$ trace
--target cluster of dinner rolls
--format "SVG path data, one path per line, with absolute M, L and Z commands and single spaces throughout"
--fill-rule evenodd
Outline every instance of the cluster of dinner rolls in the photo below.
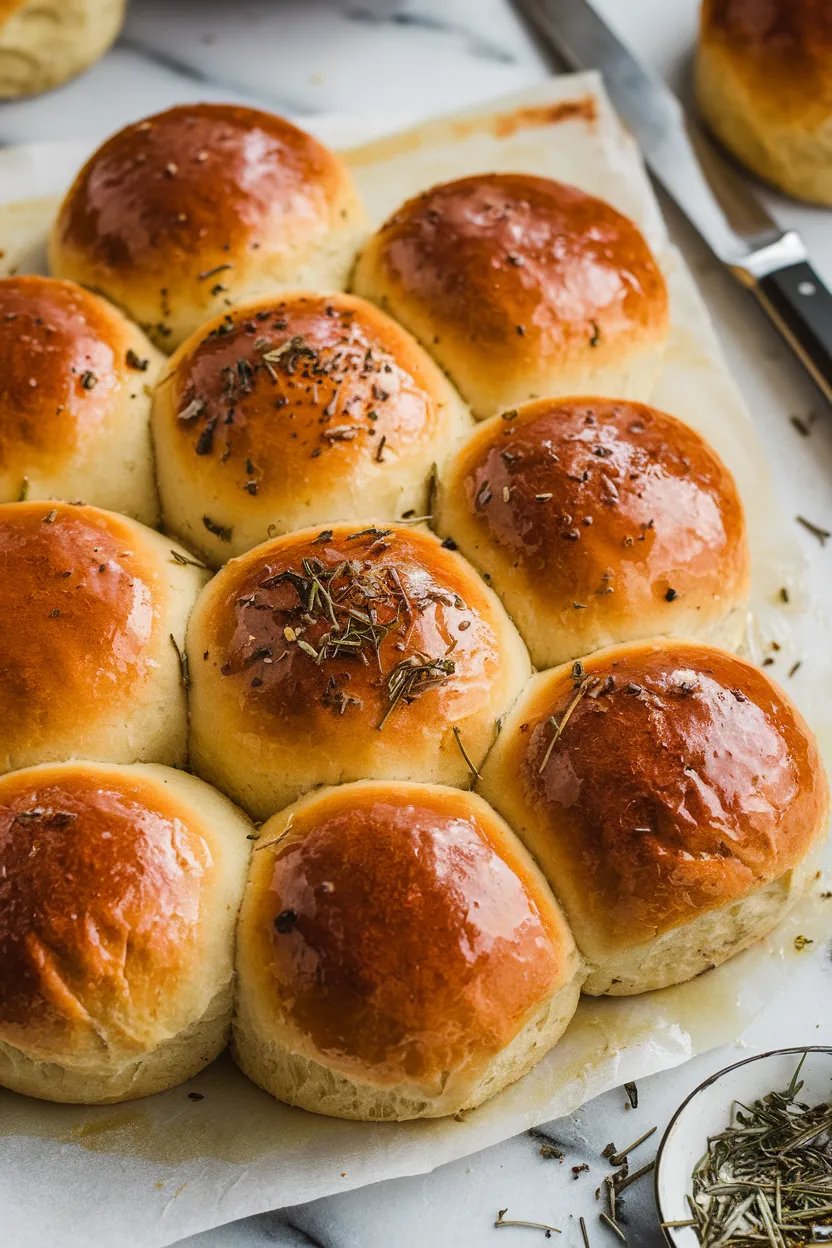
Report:
M 713 132 L 736 157 L 762 178 L 795 197 L 824 205 L 832 205 L 832 10 L 824 0 L 703 0 L 695 73 L 696 94 L 699 108 Z
M 105 1102 L 145 1095 L 185 1081 L 230 1043 L 240 1069 L 274 1097 L 314 1112 L 369 1121 L 433 1117 L 473 1108 L 527 1071 L 555 1045 L 586 994 L 631 995 L 679 983 L 717 965 L 771 930 L 809 883 L 827 822 L 828 787 L 813 736 L 785 694 L 735 651 L 743 643 L 750 567 L 743 509 L 731 474 L 695 430 L 648 404 L 668 332 L 668 298 L 660 268 L 634 223 L 582 190 L 515 172 L 463 178 L 411 199 L 358 250 L 369 228 L 346 168 L 314 139 L 274 116 L 224 104 L 180 107 L 123 130 L 91 157 L 65 198 L 51 240 L 52 277 L 0 281 L 0 1029 L 0 1085 L 57 1101 Z

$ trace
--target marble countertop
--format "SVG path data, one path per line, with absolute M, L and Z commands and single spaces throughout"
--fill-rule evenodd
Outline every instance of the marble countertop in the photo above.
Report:
M 102 136 L 132 119 L 175 103 L 202 98 L 255 102 L 302 119 L 322 112 L 378 115 L 392 129 L 404 122 L 527 86 L 552 72 L 546 58 L 505 0 L 235 0 L 133 0 L 122 36 L 107 57 L 84 76 L 45 97 L 0 105 L 0 145 Z M 593 1248 L 614 1248 L 616 1241 L 598 1222 L 595 1192 L 608 1168 L 598 1154 L 609 1139 L 622 1146 L 655 1124 L 660 1130 L 639 1152 L 646 1162 L 680 1099 L 708 1074 L 757 1050 L 832 1041 L 832 961 L 826 948 L 805 955 L 822 962 L 829 990 L 809 1001 L 799 979 L 759 1017 L 741 1041 L 641 1083 L 639 1109 L 630 1110 L 623 1091 L 609 1093 L 570 1118 L 545 1128 L 567 1152 L 563 1164 L 540 1157 L 540 1141 L 524 1135 L 423 1176 L 396 1180 L 240 1222 L 182 1241 L 191 1248 L 255 1248 L 315 1245 L 326 1248 L 467 1248 L 534 1241 L 538 1231 L 491 1229 L 498 1210 L 509 1206 L 509 1216 L 552 1223 L 562 1229 L 561 1248 L 580 1248 L 579 1215 L 586 1215 Z M 832 422 L 818 420 L 810 442 L 795 435 L 788 417 L 815 409 L 820 402 L 783 347 L 672 211 L 671 230 L 703 287 L 734 368 L 779 471 L 779 483 L 790 513 L 812 506 L 811 514 L 832 529 Z M 597 0 L 598 6 L 640 52 L 675 83 L 683 85 L 695 28 L 697 0 Z M 628 1192 L 626 1229 L 630 1248 L 657 1248 L 661 1241 L 648 1178 Z M 782 215 L 819 241 L 827 234 L 826 217 L 785 207 Z M 823 581 L 830 553 L 802 535 L 813 576 Z M 832 246 L 817 260 L 832 281 Z M 591 1169 L 572 1174 L 585 1161 Z

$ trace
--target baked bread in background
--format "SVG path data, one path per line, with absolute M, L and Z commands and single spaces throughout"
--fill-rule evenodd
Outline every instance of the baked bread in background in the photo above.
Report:
M 758 175 L 793 196 L 819 204 L 832 205 L 832 10 L 826 0 L 704 0 L 695 70 L 696 97 L 701 113 L 715 134 L 736 157 Z
M 175 1086 L 200 1071 L 225 1048 L 231 1019 L 234 927 L 246 875 L 252 824 L 225 798 L 189 774 L 158 766 L 119 766 L 81 762 L 36 767 L 0 777 L 0 1083 L 14 1091 L 54 1101 L 96 1103 L 133 1099 Z
M 488 579 L 517 625 L 538 668 L 546 668 L 614 643 L 667 634 L 690 636 L 736 648 L 745 634 L 749 565 L 744 514 L 734 481 L 714 452 L 695 431 L 674 418 L 642 404 L 599 398 L 539 400 L 479 425 L 440 476 L 433 521 L 441 536 L 453 538 L 460 550 Z
M 175 353 L 155 397 L 152 422 L 165 526 L 216 566 L 269 538 L 296 529 L 370 513 L 380 521 L 427 513 L 432 466 L 447 457 L 471 426 L 470 416 L 440 370 L 410 335 L 371 304 L 352 296 L 296 293 L 240 306 L 206 324 Z
M 275 1097 L 311 1111 L 349 1119 L 404 1119 L 445 1115 L 474 1107 L 528 1071 L 558 1040 L 577 1008 L 582 972 L 572 936 L 542 876 L 507 825 L 476 795 L 438 786 L 365 782 L 315 792 L 267 822 L 256 845 L 238 928 L 233 1054 L 246 1074 Z
M 125 0 L 0 0 L 0 99 L 38 93 L 54 87 L 85 70 L 103 55 L 117 36 L 124 18 Z
M 440 185 L 406 202 L 370 239 L 356 265 L 351 289 L 377 303 L 412 332 L 445 370 L 479 419 L 535 398 L 590 393 L 648 400 L 659 373 L 668 329 L 668 295 L 661 272 L 637 226 L 610 205 L 574 187 L 531 175 L 502 173 L 474 176 Z
M 206 574 L 174 542 L 127 517 L 87 506 L 45 501 L 0 504 L 0 773 L 43 762 L 90 757 L 119 764 L 140 761 L 184 765 L 187 755 L 187 710 L 178 650 L 183 655 L 186 621 Z
M 0 502 L 10 502 L 25 498 L 78 500 L 118 511 L 155 526 L 159 515 L 149 430 L 150 390 L 156 381 L 162 357 L 139 330 L 112 305 L 74 283 L 36 276 L 18 276 L 0 280 Z
M 213 315 L 239 302 L 291 286 L 320 290 L 344 288 L 358 243 L 366 232 L 365 214 L 345 165 L 321 143 L 278 116 L 244 106 L 203 103 L 176 107 L 124 128 L 104 143 L 82 168 L 65 198 L 52 232 L 48 254 L 52 273 L 94 288 L 124 309 L 168 353 Z
M 314 786 L 363 779 L 415 780 L 468 787 L 472 767 L 479 767 L 496 734 L 497 720 L 509 709 L 531 672 L 527 652 L 498 599 L 469 565 L 427 532 L 401 526 L 382 528 L 355 522 L 293 533 L 257 547 L 221 570 L 198 599 L 188 630 L 190 681 L 190 760 L 194 771 L 229 794 L 257 819 L 265 819 Z
M 829 800 L 827 780 L 816 743 L 798 710 L 760 669 L 714 647 L 679 640 L 615 647 L 533 678 L 512 711 L 484 768 L 479 791 L 507 820 L 534 855 L 561 904 L 590 970 L 583 990 L 591 994 L 629 995 L 679 983 L 723 962 L 772 931 L 815 876 L 815 856 L 826 836 Z

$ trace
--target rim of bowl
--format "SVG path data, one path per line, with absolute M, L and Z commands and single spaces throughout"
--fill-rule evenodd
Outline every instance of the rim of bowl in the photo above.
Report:
M 667 1126 L 657 1149 L 653 1183 L 655 1202 L 659 1217 L 660 1227 L 666 1243 L 672 1248 L 679 1248 L 673 1234 L 675 1228 L 669 1228 L 661 1225 L 666 1219 L 661 1203 L 660 1184 L 660 1177 L 666 1146 L 671 1132 L 677 1121 L 693 1099 L 703 1091 L 725 1075 L 744 1066 L 773 1057 L 792 1054 L 824 1053 L 832 1057 L 832 1046 L 824 1045 L 799 1045 L 770 1050 L 750 1056 L 714 1072 L 693 1089 L 684 1099 L 674 1113 Z

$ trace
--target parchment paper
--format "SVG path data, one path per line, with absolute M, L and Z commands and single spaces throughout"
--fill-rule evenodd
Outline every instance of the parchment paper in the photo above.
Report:
M 736 1037 L 785 980 L 810 968 L 794 949 L 795 934 L 820 939 L 828 930 L 830 908 L 815 897 L 803 904 L 767 942 L 688 985 L 632 999 L 585 1000 L 560 1044 L 532 1073 L 463 1120 L 364 1125 L 330 1120 L 280 1105 L 247 1081 L 225 1057 L 182 1088 L 125 1106 L 90 1108 L 49 1105 L 0 1091 L 0 1244 L 24 1248 L 153 1248 L 230 1220 L 399 1175 L 419 1173 L 568 1112 L 606 1089 L 682 1062 L 694 1054 Z M 691 277 L 672 247 L 637 152 L 615 118 L 594 74 L 560 78 L 528 92 L 352 150 L 347 157 L 374 216 L 379 220 L 410 194 L 443 179 L 492 170 L 526 170 L 574 183 L 602 196 L 639 221 L 660 259 L 670 286 L 673 329 L 666 366 L 653 401 L 697 428 L 718 450 L 738 480 L 748 513 L 754 572 L 748 643 L 752 656 L 773 639 L 795 655 L 821 646 L 825 624 L 807 609 L 802 558 L 774 498 L 768 469 L 750 418 L 722 360 L 718 344 Z M 0 208 L 0 272 L 42 268 L 42 242 L 59 193 L 84 155 L 83 145 L 33 147 L 0 154 L 0 200 L 28 202 Z M 804 708 L 825 747 L 832 742 L 828 721 L 832 674 L 828 659 L 818 660 Z M 315 118 L 315 131 L 332 143 L 333 129 Z M 779 590 L 787 585 L 792 606 L 784 609 Z

